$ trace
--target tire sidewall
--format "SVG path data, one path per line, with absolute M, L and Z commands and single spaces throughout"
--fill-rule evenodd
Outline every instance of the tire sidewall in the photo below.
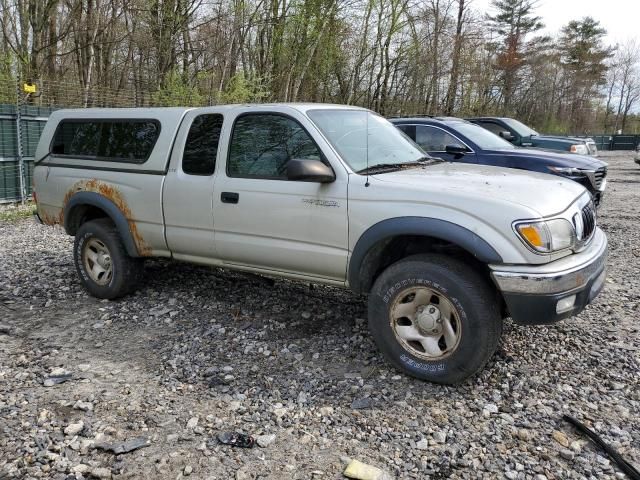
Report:
M 491 312 L 487 312 L 463 285 L 469 285 L 454 273 L 436 265 L 420 262 L 407 262 L 402 269 L 398 269 L 382 282 L 377 282 L 369 297 L 369 321 L 371 332 L 379 347 L 396 367 L 416 377 L 439 383 L 457 383 L 475 372 L 479 363 L 484 364 L 488 350 L 493 342 L 490 337 L 493 333 L 486 323 Z M 390 310 L 399 295 L 411 287 L 424 287 L 437 291 L 448 299 L 457 311 L 460 320 L 461 336 L 457 348 L 446 357 L 431 361 L 419 357 L 406 350 L 397 338 L 390 322 Z

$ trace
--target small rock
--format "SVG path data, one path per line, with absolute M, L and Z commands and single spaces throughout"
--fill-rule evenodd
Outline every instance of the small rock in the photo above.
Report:
M 193 429 L 198 425 L 198 421 L 199 421 L 198 417 L 193 417 L 189 419 L 186 426 L 187 429 Z
M 369 397 L 366 397 L 362 398 L 353 400 L 351 404 L 351 408 L 356 410 L 361 409 L 368 409 L 373 407 L 373 400 Z
M 251 477 L 249 473 L 242 469 L 240 469 L 236 471 L 235 479 L 238 480 L 251 480 Z
M 553 439 L 558 443 L 564 447 L 569 447 L 570 443 L 568 438 L 567 435 L 560 431 L 556 430 L 552 432 L 552 435 Z
M 96 441 L 95 448 L 107 451 L 110 451 L 116 454 L 126 453 L 142 448 L 149 446 L 150 442 L 147 438 L 143 437 L 139 437 L 130 440 L 118 442 L 111 442 L 113 443 L 106 442 Z
M 566 449 L 562 449 L 560 452 L 560 456 L 565 459 L 570 461 L 574 459 L 575 458 L 575 454 L 573 451 Z
M 67 374 L 59 375 L 51 375 L 44 380 L 43 384 L 45 387 L 49 387 L 66 382 L 72 378 L 72 374 L 68 373 Z
M 581 452 L 583 446 L 583 442 L 579 440 L 577 441 L 575 441 L 571 442 L 570 447 L 574 452 L 579 453 Z
M 93 468 L 91 471 L 91 475 L 99 479 L 111 479 L 112 475 L 110 469 L 101 467 L 99 468 Z
M 285 408 L 275 408 L 273 411 L 274 415 L 279 418 L 280 418 L 284 417 L 287 413 L 287 409 Z
M 84 426 L 84 422 L 81 420 L 78 422 L 69 424 L 64 430 L 65 435 L 69 436 L 73 436 L 78 434 L 83 430 Z
M 441 431 L 439 431 L 434 433 L 433 432 L 433 437 L 436 442 L 441 444 L 446 442 L 447 434 Z
M 517 479 L 518 474 L 516 471 L 510 470 L 511 471 L 506 471 L 504 475 L 505 475 L 506 478 L 510 480 L 514 480 Z
M 427 450 L 429 447 L 428 440 L 426 439 L 422 439 L 416 443 L 416 448 L 420 450 Z
M 76 409 L 84 411 L 93 411 L 94 405 L 90 402 L 86 402 L 78 400 L 73 406 L 74 409 Z
M 256 442 L 260 448 L 266 448 L 274 442 L 276 438 L 276 434 L 264 434 L 266 435 L 261 435 L 256 437 Z
M 334 412 L 334 408 L 330 406 L 320 407 L 319 411 L 322 416 L 329 416 L 333 414 Z
M 486 418 L 492 414 L 496 414 L 498 413 L 498 409 L 497 405 L 491 403 L 487 404 L 483 407 L 483 414 Z
M 90 468 L 91 467 L 85 464 L 78 464 L 78 465 L 73 466 L 71 470 L 75 473 L 84 474 L 88 472 L 89 472 Z
M 189 476 L 193 472 L 193 468 L 189 465 L 188 465 L 184 467 L 184 472 L 183 472 L 185 476 Z
M 39 413 L 38 419 L 37 421 L 38 425 L 42 425 L 49 419 L 50 413 L 48 410 L 44 409 Z
M 380 468 L 363 463 L 357 460 L 352 460 L 347 466 L 343 473 L 348 478 L 359 480 L 390 480 L 392 476 L 380 469 Z

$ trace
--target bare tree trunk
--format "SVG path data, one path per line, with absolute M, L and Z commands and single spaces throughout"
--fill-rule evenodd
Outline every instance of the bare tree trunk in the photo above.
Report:
M 459 67 L 461 50 L 463 41 L 462 34 L 464 20 L 465 6 L 465 0 L 458 0 L 458 10 L 452 62 L 452 66 L 447 93 L 446 95 L 444 112 L 447 116 L 453 114 L 458 86 Z

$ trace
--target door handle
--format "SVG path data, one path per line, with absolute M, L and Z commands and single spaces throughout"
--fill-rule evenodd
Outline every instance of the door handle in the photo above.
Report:
M 237 204 L 239 200 L 239 194 L 235 192 L 222 192 L 221 195 L 221 199 L 222 203 L 224 203 Z

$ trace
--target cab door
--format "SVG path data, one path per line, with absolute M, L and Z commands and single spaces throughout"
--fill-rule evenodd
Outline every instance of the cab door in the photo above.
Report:
M 225 264 L 248 267 L 266 271 L 270 270 L 306 278 L 316 278 L 345 282 L 348 250 L 347 186 L 348 176 L 344 168 L 306 117 L 294 110 L 258 112 L 254 110 L 240 113 L 234 120 L 227 147 L 225 168 L 216 179 L 216 186 L 213 201 L 215 216 L 215 242 L 217 251 Z M 335 181 L 328 183 L 287 180 L 286 164 L 291 159 L 308 160 L 319 160 L 331 166 L 335 174 Z
M 215 112 L 206 113 L 201 110 L 186 113 L 174 145 L 169 168 L 165 179 L 162 202 L 164 210 L 165 234 L 169 249 L 175 258 L 209 263 L 213 263 L 216 256 L 214 240 L 213 189 L 218 156 L 219 141 L 223 124 L 223 115 Z

